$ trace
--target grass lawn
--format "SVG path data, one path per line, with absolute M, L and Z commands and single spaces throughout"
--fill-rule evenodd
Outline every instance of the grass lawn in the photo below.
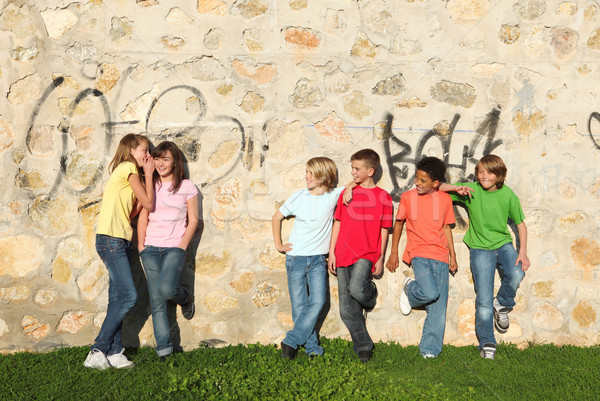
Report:
M 84 347 L 66 348 L 43 354 L 20 353 L 0 356 L 0 400 L 146 400 L 157 399 L 180 400 L 247 400 L 251 399 L 302 400 L 467 400 L 600 400 L 600 346 L 585 348 L 569 346 L 536 345 L 520 350 L 512 345 L 500 344 L 494 360 L 483 360 L 474 346 L 460 347 L 445 346 L 440 358 L 423 360 L 416 346 L 403 347 L 392 343 L 378 343 L 371 362 L 363 364 L 356 357 L 349 342 L 338 339 L 322 339 L 326 355 L 312 359 L 301 353 L 295 360 L 282 360 L 278 349 L 273 346 L 254 345 L 219 348 L 203 348 L 174 355 L 166 362 L 160 364 L 153 349 L 147 347 L 126 351 L 127 355 L 136 363 L 136 367 L 128 370 L 109 369 L 104 371 L 84 368 L 82 364 L 89 350 Z

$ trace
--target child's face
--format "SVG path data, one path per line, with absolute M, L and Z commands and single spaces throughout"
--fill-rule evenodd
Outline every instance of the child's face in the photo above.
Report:
M 161 180 L 169 179 L 172 176 L 174 163 L 173 157 L 170 151 L 166 150 L 161 157 L 154 157 L 156 169 L 160 176 Z
M 364 182 L 368 179 L 373 176 L 375 169 L 367 167 L 366 163 L 362 160 L 352 160 L 351 163 L 352 169 L 352 173 L 351 173 L 355 183 L 359 185 Z
M 149 143 L 145 141 L 143 141 L 134 149 L 130 149 L 130 153 L 134 159 L 135 159 L 138 166 L 139 167 L 143 167 L 144 163 L 147 158 L 151 157 L 149 151 Z
M 431 193 L 435 191 L 439 186 L 439 180 L 432 180 L 429 175 L 429 174 L 422 170 L 417 170 L 414 181 L 418 194 L 422 195 Z
M 324 182 L 315 178 L 312 172 L 307 169 L 305 172 L 305 176 L 307 187 L 309 190 L 321 186 Z
M 477 177 L 478 181 L 483 188 L 487 191 L 493 191 L 497 190 L 497 183 L 498 179 L 497 175 L 491 172 L 480 166 L 478 169 L 478 173 Z

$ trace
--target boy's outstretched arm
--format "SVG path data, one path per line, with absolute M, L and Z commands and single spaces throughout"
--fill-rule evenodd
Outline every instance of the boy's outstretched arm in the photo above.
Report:
M 440 191 L 445 192 L 457 192 L 458 194 L 471 197 L 474 190 L 471 188 L 467 186 L 460 186 L 452 184 L 444 183 L 440 183 L 439 188 Z
M 272 221 L 272 231 L 276 249 L 280 252 L 287 252 L 292 250 L 292 244 L 287 243 L 285 244 L 282 243 L 281 231 L 282 221 L 284 217 L 280 210 L 277 210 L 273 216 Z
M 386 268 L 391 272 L 394 273 L 399 265 L 398 247 L 402 232 L 405 220 L 396 220 L 394 225 L 392 239 L 390 255 L 386 264 Z
M 527 255 L 527 228 L 524 221 L 523 221 L 517 225 L 517 227 L 519 238 L 520 246 L 516 263 L 517 266 L 520 261 L 522 264 L 522 270 L 527 271 L 531 264 L 529 259 Z
M 454 275 L 458 269 L 457 261 L 456 260 L 456 256 L 453 239 L 452 232 L 450 225 L 444 224 L 443 228 L 444 232 L 447 242 L 450 253 L 449 270 Z
M 329 253 L 328 260 L 328 269 L 332 274 L 336 275 L 336 264 L 335 249 L 337 241 L 339 235 L 340 225 L 340 220 L 334 220 L 332 228 L 332 233 L 330 243 Z

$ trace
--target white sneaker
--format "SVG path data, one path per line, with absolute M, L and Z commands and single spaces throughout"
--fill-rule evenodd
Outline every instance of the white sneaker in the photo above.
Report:
M 492 343 L 484 343 L 480 352 L 481 357 L 485 359 L 489 359 L 494 360 L 495 358 L 496 347 L 497 346 Z
M 432 359 L 437 357 L 433 354 L 427 353 L 422 355 L 424 359 Z
M 407 277 L 404 281 L 399 301 L 401 311 L 405 316 L 410 314 L 412 309 L 412 308 L 409 302 L 406 292 L 407 285 L 412 281 L 415 281 L 411 277 Z
M 93 368 L 101 370 L 104 370 L 110 367 L 110 364 L 107 358 L 101 351 L 95 349 L 90 351 L 87 356 L 84 362 L 84 366 L 89 368 Z
M 111 364 L 109 365 L 118 369 L 123 368 L 130 368 L 134 367 L 135 364 L 131 361 L 130 362 L 124 354 L 124 348 L 120 353 L 111 355 L 107 357 L 108 361 Z

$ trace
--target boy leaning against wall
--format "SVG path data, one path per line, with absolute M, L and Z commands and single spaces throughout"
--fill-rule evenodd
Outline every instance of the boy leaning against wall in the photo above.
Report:
M 463 241 L 470 249 L 470 263 L 476 295 L 476 314 L 475 323 L 481 357 L 494 360 L 497 345 L 494 335 L 494 326 L 500 334 L 506 333 L 509 327 L 509 312 L 514 308 L 516 292 L 530 265 L 527 253 L 527 230 L 521 205 L 518 196 L 504 183 L 507 173 L 507 167 L 499 156 L 489 154 L 481 158 L 475 168 L 475 175 L 477 179 L 476 183 L 444 184 L 440 186 L 440 191 L 463 191 L 468 187 L 473 192 L 468 195 L 451 194 L 452 200 L 465 204 L 469 217 L 469 227 Z M 509 219 L 516 223 L 520 245 L 517 254 L 507 224 Z M 494 298 L 494 281 L 497 268 L 502 282 Z
M 373 355 L 373 343 L 366 328 L 366 313 L 376 307 L 377 289 L 371 278 L 382 275 L 384 255 L 388 237 L 388 229 L 392 227 L 393 207 L 391 196 L 385 191 L 376 185 L 373 176 L 380 167 L 379 155 L 371 149 L 362 149 L 351 156 L 352 176 L 357 187 L 353 189 L 352 202 L 345 206 L 341 195 L 335 213 L 329 254 L 328 267 L 331 273 L 337 275 L 340 316 L 350 333 L 353 343 L 353 348 L 362 362 L 368 362 Z
M 446 193 L 437 191 L 444 179 L 446 168 L 443 161 L 435 157 L 425 157 L 416 164 L 415 188 L 402 194 L 394 227 L 390 257 L 386 266 L 391 273 L 395 272 L 399 264 L 398 253 L 398 246 L 405 223 L 407 228 L 407 242 L 402 260 L 413 269 L 415 280 L 408 276 L 404 282 L 400 302 L 400 307 L 403 314 L 408 315 L 413 307 L 424 306 L 427 313 L 419 346 L 420 353 L 425 359 L 437 357 L 442 351 L 445 328 L 449 281 L 449 272 L 455 273 L 458 269 L 450 225 L 455 223 L 451 197 Z

